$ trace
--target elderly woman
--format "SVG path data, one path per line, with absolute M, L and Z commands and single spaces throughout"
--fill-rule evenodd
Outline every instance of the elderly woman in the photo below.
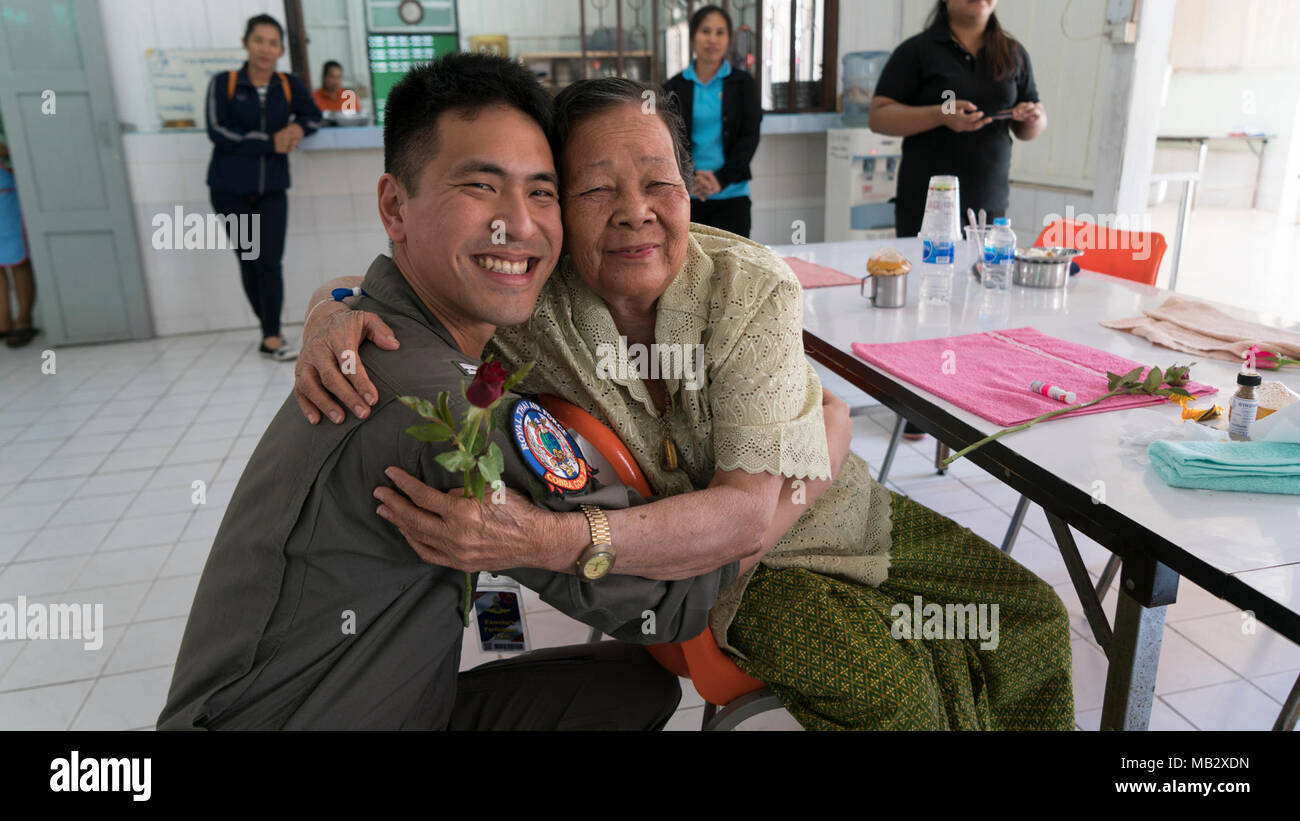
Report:
M 567 252 L 546 284 L 529 323 L 499 330 L 488 347 L 509 369 L 536 360 L 525 391 L 557 394 L 606 421 L 634 453 L 656 495 L 688 494 L 705 488 L 724 470 L 789 477 L 778 492 L 806 492 L 808 508 L 762 560 L 721 596 L 710 616 L 714 637 L 744 671 L 766 682 L 800 723 L 808 729 L 1071 729 L 1074 723 L 1067 613 L 1052 588 L 973 533 L 874 482 L 864 461 L 828 439 L 820 383 L 802 351 L 801 289 L 789 268 L 766 247 L 689 222 L 689 163 L 680 116 L 664 105 L 646 114 L 641 83 L 608 78 L 575 83 L 556 97 L 553 148 L 559 161 Z M 306 413 L 339 411 L 321 389 L 315 369 L 350 407 L 361 401 L 335 364 L 334 351 L 356 350 L 363 336 L 356 314 L 338 310 L 303 332 L 316 337 L 299 369 L 298 389 Z M 911 615 L 917 605 L 992 606 L 992 631 L 946 638 L 931 609 Z M 703 359 L 687 372 L 640 372 L 626 351 L 638 343 Z M 510 516 L 476 508 L 479 523 L 553 516 L 515 499 Z M 428 533 L 423 511 L 409 507 L 391 514 L 407 534 Z M 492 539 L 529 539 L 541 531 L 540 527 L 493 531 Z M 442 515 L 453 532 L 470 519 L 458 520 L 462 499 Z M 718 510 L 717 528 L 740 528 L 736 513 Z

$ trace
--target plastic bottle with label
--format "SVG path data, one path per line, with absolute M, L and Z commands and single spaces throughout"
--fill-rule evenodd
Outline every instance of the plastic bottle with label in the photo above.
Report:
M 982 285 L 987 289 L 996 290 L 1007 290 L 1011 284 L 1016 252 L 1016 236 L 1010 226 L 1010 219 L 1003 217 L 995 218 L 993 228 L 987 232 L 984 240 L 983 261 L 981 272 Z
M 940 175 L 930 179 L 923 221 L 919 237 L 922 242 L 922 259 L 919 267 L 921 303 L 946 304 L 950 301 L 954 269 L 955 250 L 958 239 L 959 182 L 957 177 Z

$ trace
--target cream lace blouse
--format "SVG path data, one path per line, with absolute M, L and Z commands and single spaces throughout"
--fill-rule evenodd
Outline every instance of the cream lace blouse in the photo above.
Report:
M 538 362 L 520 391 L 557 394 L 590 412 L 616 432 L 636 457 L 655 494 L 665 496 L 706 488 L 717 470 L 765 472 L 798 478 L 828 478 L 829 466 L 819 380 L 802 350 L 802 289 L 787 264 L 764 246 L 694 223 L 683 268 L 658 301 L 655 336 L 670 404 L 669 431 L 678 452 L 678 470 L 668 471 L 660 465 L 662 430 L 658 413 L 640 374 L 657 358 L 627 349 L 604 302 L 584 284 L 567 255 L 542 290 L 532 318 L 524 325 L 499 329 L 488 347 L 510 370 L 530 360 Z M 801 567 L 876 587 L 885 580 L 889 561 L 889 492 L 872 479 L 865 463 L 852 453 L 835 482 L 768 554 L 762 564 L 774 568 Z M 746 573 L 721 595 L 710 618 L 718 646 L 731 651 L 725 636 L 750 576 Z

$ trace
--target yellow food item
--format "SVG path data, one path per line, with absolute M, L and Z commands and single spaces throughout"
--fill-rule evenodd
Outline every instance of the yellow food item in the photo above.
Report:
M 874 276 L 899 276 L 908 273 L 911 269 L 911 262 L 895 249 L 888 247 L 879 250 L 867 260 L 867 273 Z

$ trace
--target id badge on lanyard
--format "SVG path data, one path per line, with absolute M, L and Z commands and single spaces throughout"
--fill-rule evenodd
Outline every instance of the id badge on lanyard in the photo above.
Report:
M 481 648 L 485 652 L 526 652 L 530 647 L 520 586 L 518 582 L 506 576 L 480 572 L 474 596 L 474 606 Z

